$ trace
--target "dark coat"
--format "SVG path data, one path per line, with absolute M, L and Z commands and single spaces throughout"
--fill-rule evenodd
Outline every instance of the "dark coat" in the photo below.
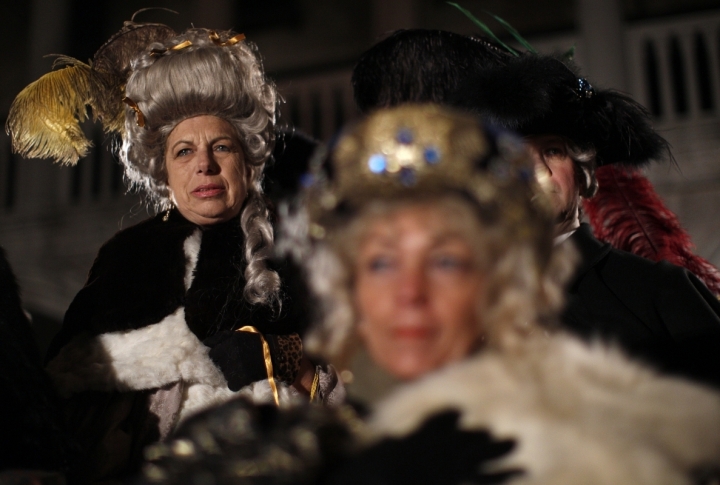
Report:
M 122 476 L 138 471 L 144 446 L 166 436 L 182 417 L 197 409 L 229 399 L 243 386 L 267 378 L 260 337 L 256 334 L 233 331 L 244 326 L 253 326 L 268 338 L 277 378 L 279 369 L 287 370 L 289 357 L 278 350 L 289 348 L 288 339 L 300 342 L 296 335 L 305 328 L 297 299 L 285 295 L 281 311 L 262 305 L 251 305 L 243 299 L 245 266 L 243 236 L 238 219 L 202 228 L 185 219 L 174 209 L 167 218 L 164 213 L 118 233 L 101 248 L 88 276 L 87 282 L 70 305 L 61 330 L 50 346 L 47 357 L 48 371 L 64 398 L 70 426 L 85 449 L 88 468 L 80 481 Z
M 639 358 L 666 372 L 685 376 L 720 386 L 720 303 L 698 278 L 684 269 L 663 261 L 658 263 L 612 248 L 609 244 L 600 242 L 593 236 L 589 225 L 583 224 L 570 238 L 581 254 L 581 262 L 567 291 L 568 301 L 562 320 L 567 328 L 585 338 L 599 337 L 617 343 L 631 355 Z
M 23 311 L 20 296 L 20 291 L 11 268 L 5 256 L 4 250 L 0 247 L 0 387 L 2 391 L 2 412 L 0 416 L 0 450 L 0 470 L 16 469 L 53 471 L 66 473 L 70 471 L 75 450 L 63 421 L 59 400 L 48 377 L 43 370 L 42 359 L 36 343 L 31 323 Z

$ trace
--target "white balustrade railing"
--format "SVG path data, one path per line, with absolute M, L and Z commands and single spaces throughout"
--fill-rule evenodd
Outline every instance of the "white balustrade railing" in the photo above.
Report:
M 631 93 L 652 111 L 659 126 L 676 124 L 690 121 L 719 117 L 720 110 L 720 11 L 679 17 L 658 19 L 630 24 L 626 31 L 626 60 Z

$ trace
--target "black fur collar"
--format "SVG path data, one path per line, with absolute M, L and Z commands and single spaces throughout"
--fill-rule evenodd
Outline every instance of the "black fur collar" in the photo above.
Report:
M 243 237 L 238 218 L 203 229 L 183 218 L 175 209 L 168 217 L 163 213 L 118 233 L 101 248 L 90 272 L 86 285 L 73 300 L 65 316 L 63 327 L 52 343 L 46 359 L 51 360 L 64 345 L 81 332 L 92 335 L 136 329 L 158 322 L 181 306 L 185 307 L 186 323 L 200 340 L 219 331 L 251 324 L 264 333 L 287 333 L 296 331 L 296 312 L 283 312 L 282 318 L 278 318 L 270 307 L 251 305 L 243 299 L 244 278 Z M 189 291 L 185 291 L 185 276 L 187 260 L 183 246 L 185 240 L 198 230 L 202 231 L 201 244 L 193 281 Z

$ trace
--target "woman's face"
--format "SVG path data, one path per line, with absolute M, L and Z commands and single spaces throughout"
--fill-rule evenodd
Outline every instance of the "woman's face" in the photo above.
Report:
M 355 303 L 359 318 L 358 332 L 370 356 L 378 365 L 397 378 L 412 379 L 465 357 L 478 345 L 480 333 L 478 309 L 483 287 L 483 277 L 474 258 L 473 246 L 451 223 L 452 214 L 428 204 L 416 204 L 401 207 L 384 216 L 373 219 L 360 242 L 355 277 Z
M 226 121 L 214 116 L 204 115 L 186 119 L 179 123 L 169 135 L 166 143 L 165 160 L 168 176 L 168 183 L 173 201 L 182 215 L 190 221 L 200 225 L 209 225 L 226 221 L 239 214 L 247 194 L 247 181 L 249 177 L 245 166 L 243 153 L 232 126 Z

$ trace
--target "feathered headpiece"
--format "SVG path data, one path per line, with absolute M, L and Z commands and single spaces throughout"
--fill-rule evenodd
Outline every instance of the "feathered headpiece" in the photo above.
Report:
M 125 23 L 122 29 L 108 40 L 95 54 L 87 64 L 76 59 L 63 56 L 58 57 L 53 67 L 64 67 L 46 74 L 22 90 L 12 104 L 5 128 L 11 138 L 13 150 L 25 157 L 38 158 L 50 158 L 65 164 L 74 164 L 87 153 L 91 143 L 82 132 L 80 123 L 88 118 L 88 106 L 94 121 L 100 121 L 106 133 L 121 131 L 124 118 L 123 90 L 130 73 L 130 61 L 140 52 L 154 42 L 162 42 L 176 34 L 169 26 L 155 23 L 136 23 L 132 20 Z
M 647 178 L 637 168 L 654 159 L 670 154 L 668 143 L 652 128 L 649 114 L 645 108 L 629 97 L 615 91 L 595 89 L 579 75 L 569 56 L 561 58 L 540 55 L 513 29 L 496 17 L 527 50 L 523 55 L 505 46 L 510 55 L 507 62 L 476 72 L 457 93 L 455 103 L 480 113 L 496 123 L 528 135 L 549 133 L 565 135 L 579 146 L 596 149 L 598 169 L 596 173 L 599 189 L 595 197 L 583 199 L 583 207 L 589 219 L 596 237 L 618 248 L 654 261 L 666 260 L 689 270 L 697 276 L 716 294 L 720 294 L 720 272 L 705 259 L 695 254 L 690 236 L 682 227 L 676 215 L 666 207 Z M 490 35 L 487 27 L 458 5 L 454 5 Z
M 579 74 L 578 68 L 573 64 L 574 46 L 562 56 L 541 55 L 509 24 L 499 17 L 491 14 L 526 50 L 521 52 L 508 46 L 495 36 L 487 26 L 458 4 L 447 2 L 457 8 L 494 40 L 495 48 L 500 45 L 509 55 L 501 62 L 470 73 L 449 102 L 476 112 L 499 125 L 526 135 L 554 134 L 566 136 L 583 149 L 594 149 L 597 155 L 596 162 L 598 166 L 617 163 L 639 166 L 652 160 L 670 155 L 669 143 L 652 128 L 649 112 L 640 104 L 628 96 L 612 90 L 597 89 Z M 482 45 L 492 45 L 491 41 L 485 41 Z
M 668 142 L 652 128 L 649 114 L 643 106 L 624 94 L 594 87 L 578 73 L 568 54 L 557 57 L 539 54 L 507 23 L 497 18 L 527 49 L 521 52 L 506 45 L 496 38 L 470 37 L 438 30 L 400 30 L 365 52 L 354 69 L 352 78 L 355 100 L 362 112 L 405 103 L 432 102 L 455 106 L 477 113 L 492 123 L 528 135 L 552 133 L 566 136 L 582 148 L 593 148 L 597 153 L 597 164 L 622 163 L 637 166 L 669 154 Z M 493 33 L 466 10 L 460 9 L 488 34 Z

